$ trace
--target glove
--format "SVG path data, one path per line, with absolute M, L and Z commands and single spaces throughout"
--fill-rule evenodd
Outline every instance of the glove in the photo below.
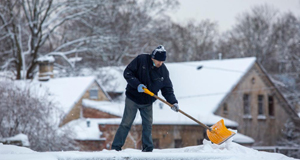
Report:
M 144 88 L 148 88 L 143 84 L 139 84 L 137 88 L 138 92 L 143 93 L 144 91 L 143 87 Z
M 172 107 L 170 108 L 176 112 L 178 112 L 179 111 L 179 107 L 177 103 L 174 103 Z

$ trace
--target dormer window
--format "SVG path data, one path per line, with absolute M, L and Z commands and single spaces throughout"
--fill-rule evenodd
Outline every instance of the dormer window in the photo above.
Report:
M 90 92 L 90 99 L 98 99 L 98 89 L 96 88 L 92 88 L 94 89 L 90 89 L 89 94 Z

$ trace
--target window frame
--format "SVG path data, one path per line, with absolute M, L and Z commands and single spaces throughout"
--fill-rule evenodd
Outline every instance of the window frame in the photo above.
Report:
M 274 97 L 270 95 L 268 97 L 268 115 L 271 117 L 275 117 L 275 104 Z M 270 97 L 272 100 L 273 101 L 270 101 Z
M 99 89 L 97 88 L 91 88 L 89 91 L 89 98 L 92 99 L 98 99 L 99 93 Z M 96 93 L 97 95 L 98 96 L 95 95 Z
M 243 96 L 243 108 L 244 116 L 251 116 L 251 105 L 250 94 L 246 93 L 244 93 Z
M 265 115 L 264 108 L 264 95 L 260 94 L 257 96 L 257 100 L 258 114 L 259 116 L 264 115 Z

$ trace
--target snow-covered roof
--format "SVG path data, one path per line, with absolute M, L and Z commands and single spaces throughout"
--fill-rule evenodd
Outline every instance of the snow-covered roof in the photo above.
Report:
M 25 81 L 21 80 L 15 82 L 19 84 L 19 85 L 23 85 L 23 87 L 30 87 L 30 89 L 35 91 L 42 95 L 42 94 L 49 93 L 49 100 L 50 100 L 57 104 L 58 106 L 65 114 L 69 112 L 74 105 L 78 102 L 90 85 L 95 82 L 95 77 L 91 76 L 87 77 L 73 77 L 57 78 L 51 79 L 48 81 L 39 81 L 35 79 L 36 80 L 30 81 Z
M 23 146 L 28 146 L 26 147 L 30 146 L 29 139 L 28 141 L 28 136 L 24 134 L 20 133 L 21 134 L 18 134 L 12 137 L 9 137 L 0 139 L 0 141 L 21 141 Z
M 43 56 L 41 57 L 40 57 L 36 60 L 39 62 L 46 62 L 46 61 L 50 62 L 54 62 L 55 60 L 56 59 L 52 56 Z
M 226 96 L 238 83 L 244 75 L 248 72 L 251 67 L 255 64 L 256 58 L 253 57 L 249 58 L 230 59 L 218 60 L 213 60 L 193 62 L 174 63 L 170 63 L 166 64 L 167 68 L 168 68 L 170 73 L 170 77 L 172 81 L 175 94 L 177 98 L 182 109 L 188 112 L 192 113 L 198 110 L 202 114 L 210 114 L 216 111 L 217 108 Z
M 256 141 L 254 139 L 248 136 L 238 133 L 237 132 L 233 138 L 233 141 L 238 143 L 241 144 L 252 144 Z
M 103 132 L 99 131 L 98 123 L 97 119 L 91 119 L 87 118 L 87 119 L 82 118 L 80 119 L 74 120 L 68 123 L 63 127 L 68 127 L 72 128 L 73 132 L 75 135 L 74 139 L 75 138 L 77 140 L 106 140 L 102 138 L 100 138 Z

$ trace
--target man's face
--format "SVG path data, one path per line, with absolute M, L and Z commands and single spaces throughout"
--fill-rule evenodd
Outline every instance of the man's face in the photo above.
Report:
M 155 67 L 159 68 L 164 62 L 165 61 L 159 61 L 157 60 L 152 58 L 152 60 L 155 65 Z

